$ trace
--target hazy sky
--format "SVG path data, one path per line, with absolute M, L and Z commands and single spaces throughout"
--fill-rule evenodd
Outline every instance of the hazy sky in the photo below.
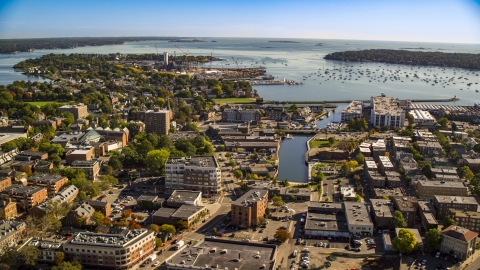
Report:
M 199 37 L 264 37 L 388 40 L 465 43 L 480 43 L 480 0 L 366 0 L 299 0 L 295 1 L 273 0 L 239 0 L 181 1 L 149 0 L 129 1 L 83 0 L 79 1 L 61 0 L 28 1 L 24 0 L 0 0 L 0 38 L 60 37 L 103 36 L 176 36 Z

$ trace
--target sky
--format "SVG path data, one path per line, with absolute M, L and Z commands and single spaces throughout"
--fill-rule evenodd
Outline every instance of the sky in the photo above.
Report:
M 87 36 L 166 36 L 189 37 L 246 37 L 291 38 L 342 39 L 438 42 L 455 43 L 471 43 L 480 44 L 480 0 L 332 0 L 299 0 L 295 1 L 275 0 L 205 0 L 187 1 L 145 0 L 133 1 L 118 0 L 114 1 L 106 0 L 45 0 L 41 1 L 17 0 L 0 0 L 0 38 L 82 37 Z

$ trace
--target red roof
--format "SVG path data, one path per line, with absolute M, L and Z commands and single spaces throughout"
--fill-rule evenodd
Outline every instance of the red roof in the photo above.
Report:
M 470 242 L 473 239 L 479 235 L 475 232 L 462 227 L 457 226 L 455 225 L 451 225 L 444 230 L 443 229 L 442 234 L 450 236 L 450 237 L 458 239 L 466 242 Z

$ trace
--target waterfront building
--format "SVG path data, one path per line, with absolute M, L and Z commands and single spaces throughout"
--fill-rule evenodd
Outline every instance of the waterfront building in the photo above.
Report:
M 352 119 L 362 118 L 363 116 L 363 111 L 362 113 L 363 107 L 363 102 L 361 101 L 353 101 L 346 106 L 342 111 L 341 116 L 341 121 L 344 122 L 348 122 Z
M 372 107 L 371 111 L 371 115 L 370 122 L 373 126 L 385 127 L 386 126 L 390 129 L 399 128 L 403 128 L 405 119 L 405 114 L 404 110 L 400 106 L 400 101 L 391 97 L 387 97 L 384 95 L 380 96 L 371 97 L 370 103 Z
M 414 123 L 418 125 L 419 124 L 431 124 L 436 122 L 434 117 L 430 114 L 430 112 L 422 110 L 411 110 L 409 113 L 411 114 L 414 120 Z
M 260 110 L 256 109 L 225 109 L 222 113 L 222 121 L 225 122 L 257 122 L 257 123 L 261 121 L 261 114 Z
M 156 108 L 153 110 L 149 110 L 145 112 L 145 132 L 148 133 L 153 132 L 160 136 L 169 134 L 170 126 L 171 115 L 171 111 L 166 109 L 162 110 L 160 108 Z
M 268 191 L 261 189 L 252 189 L 239 198 L 231 204 L 231 224 L 240 228 L 247 228 L 252 226 L 256 226 L 260 225 L 258 219 L 259 217 L 263 217 L 268 203 Z
M 462 227 L 454 225 L 451 225 L 442 231 L 442 240 L 439 251 L 442 253 L 446 253 L 452 255 L 454 255 L 457 259 L 464 260 L 472 255 L 476 252 L 476 240 L 478 233 L 472 231 Z
M 63 251 L 68 261 L 75 261 L 88 268 L 121 269 L 129 269 L 138 262 L 152 253 L 155 247 L 155 232 L 146 229 L 130 230 L 127 229 L 117 234 L 104 234 L 88 232 L 79 232 L 74 234 L 63 246 Z
M 215 157 L 211 156 L 195 156 L 187 158 L 183 157 L 177 158 L 170 158 L 166 161 L 165 168 L 165 188 L 168 193 L 174 190 L 186 189 L 187 190 L 201 191 L 204 195 L 208 197 L 219 193 L 221 189 L 221 169 Z
M 61 114 L 65 112 L 69 112 L 73 114 L 75 120 L 86 117 L 88 115 L 87 106 L 82 103 L 80 103 L 76 105 L 66 105 L 59 107 L 59 114 Z

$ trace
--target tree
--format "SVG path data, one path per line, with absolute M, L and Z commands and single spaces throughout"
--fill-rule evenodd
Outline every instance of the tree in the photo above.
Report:
M 288 181 L 288 179 L 286 179 L 283 181 L 283 185 L 286 187 L 289 187 L 290 185 Z
M 299 107 L 295 104 L 292 104 L 289 108 L 290 111 L 296 111 L 298 108 Z
M 242 177 L 243 175 L 242 171 L 238 169 L 233 172 L 234 177 L 238 179 Z
M 130 217 L 132 214 L 132 210 L 130 209 L 126 209 L 128 210 L 124 210 L 121 215 L 123 219 L 124 218 L 125 219 Z
M 160 226 L 160 230 L 158 231 L 168 234 L 175 234 L 176 230 L 174 226 L 169 224 L 164 224 Z
M 363 164 L 365 160 L 365 156 L 361 153 L 360 153 L 356 155 L 355 159 L 358 163 L 359 164 Z
M 92 220 L 97 224 L 95 225 L 102 225 L 103 223 L 103 221 L 105 217 L 103 213 L 98 211 L 95 211 L 92 216 Z
M 347 164 L 343 164 L 340 169 L 341 174 L 344 176 L 348 176 L 350 173 L 350 169 Z
M 45 232 L 55 232 L 59 230 L 62 226 L 62 224 L 59 219 L 57 219 L 51 214 L 47 214 L 41 218 L 41 220 L 42 230 Z
M 128 225 L 128 228 L 131 230 L 140 229 L 142 228 L 141 225 L 134 220 L 131 220 Z
M 474 174 L 468 166 L 463 166 L 461 169 L 461 171 L 462 177 L 469 181 L 474 177 Z
M 443 229 L 444 229 L 452 225 L 456 225 L 456 224 L 455 220 L 450 217 L 449 218 L 448 216 L 444 218 L 442 223 L 443 225 Z
M 232 159 L 230 159 L 228 163 L 230 167 L 235 167 L 237 165 L 235 161 Z
M 283 243 L 287 241 L 291 236 L 291 233 L 286 230 L 282 229 L 278 229 L 274 235 L 274 238 L 280 242 Z
M 323 172 L 319 171 L 315 176 L 313 179 L 314 182 L 318 184 L 322 182 L 325 178 L 325 174 L 324 176 Z
M 431 171 L 432 167 L 431 164 L 427 163 L 423 166 L 422 171 L 425 175 L 426 177 L 431 178 L 432 176 L 432 169 Z
M 189 229 L 189 225 L 187 221 L 181 220 L 179 220 L 176 225 L 176 229 L 180 231 L 184 230 L 188 230 Z
M 153 150 L 147 153 L 147 155 L 145 161 L 148 168 L 158 174 L 160 174 L 163 172 L 165 164 L 170 154 L 169 150 L 163 149 L 161 150 Z
M 108 162 L 108 166 L 112 167 L 114 171 L 117 171 L 122 169 L 123 167 L 122 163 L 118 155 L 112 155 L 109 160 Z
M 212 230 L 212 233 L 215 234 L 216 234 L 218 230 L 217 229 L 215 226 Z
M 161 239 L 157 237 L 155 239 L 155 243 L 157 248 L 162 246 L 163 243 Z
M 382 199 L 385 200 L 390 200 L 388 196 L 383 196 Z
M 399 210 L 395 210 L 392 218 L 390 221 L 390 226 L 394 228 L 402 228 L 406 227 L 406 221 L 403 215 Z
M 158 233 L 160 230 L 160 226 L 156 224 L 151 224 L 148 228 L 148 230 L 155 231 L 153 232 Z
M 261 216 L 259 217 L 258 218 L 258 224 L 264 224 L 266 220 L 266 218 L 262 216 Z
M 281 207 L 281 206 L 285 205 L 285 203 L 282 198 L 282 197 L 277 195 L 273 195 L 272 199 L 273 203 L 273 205 L 277 207 Z
M 400 229 L 398 235 L 398 236 L 393 239 L 392 244 L 393 250 L 403 253 L 410 253 L 414 251 L 418 248 L 418 240 L 417 240 L 413 231 L 406 229 Z
M 357 193 L 355 197 L 355 202 L 361 202 L 362 201 L 362 197 Z
M 335 137 L 329 137 L 328 140 L 330 148 L 331 147 L 335 144 L 336 140 Z
M 437 120 L 437 123 L 440 124 L 441 127 L 445 129 L 446 128 L 448 127 L 448 122 L 449 122 L 447 118 L 441 118 Z
M 425 239 L 425 243 L 428 248 L 433 251 L 437 251 L 439 248 L 442 241 L 442 236 L 441 231 L 436 228 L 433 228 L 426 232 Z
M 58 266 L 64 261 L 65 257 L 65 256 L 64 252 L 58 252 L 55 254 L 54 261 L 54 265 Z
M 36 265 L 40 252 L 36 247 L 30 246 L 24 246 L 24 247 L 17 251 L 15 255 L 14 255 L 17 261 L 20 265 L 31 267 L 35 265 Z
M 67 261 L 63 262 L 60 265 L 52 267 L 51 270 L 82 270 L 82 265 L 78 264 L 72 264 L 71 262 Z
M 275 188 L 277 184 L 277 181 L 275 177 L 272 181 L 272 184 Z

